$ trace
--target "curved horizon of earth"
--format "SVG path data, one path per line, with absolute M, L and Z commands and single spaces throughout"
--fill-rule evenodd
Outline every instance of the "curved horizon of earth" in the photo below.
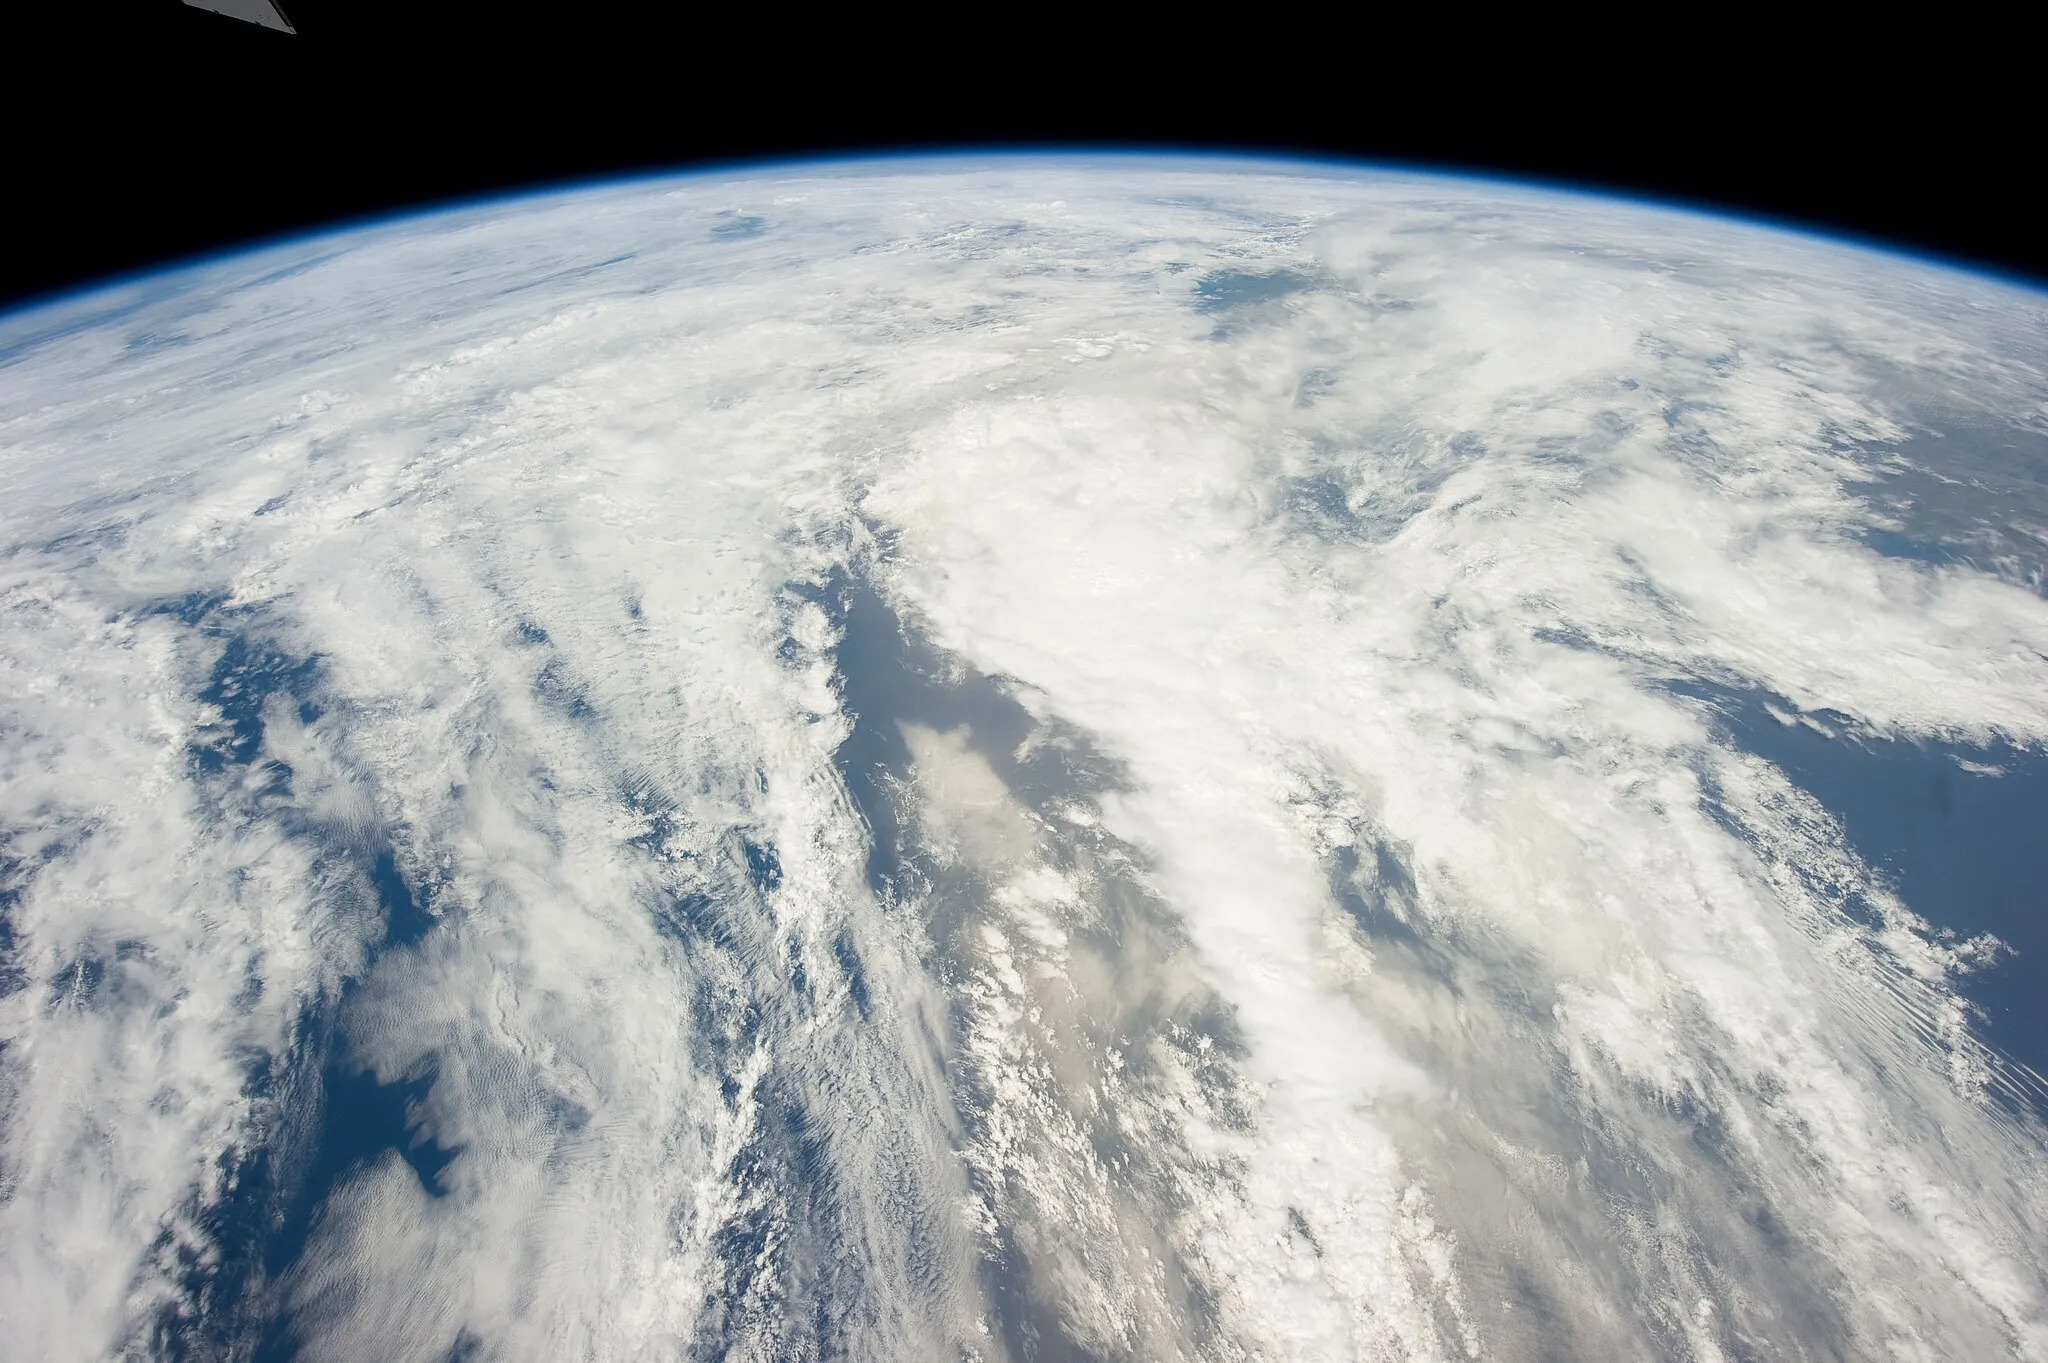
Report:
M 1726 218 L 1502 183 L 1273 160 L 995 156 L 762 167 L 485 202 L 252 249 L 0 316 L 0 1321 L 21 1357 L 72 1359 L 2048 1359 L 2048 905 L 2048 294 L 2002 280 Z

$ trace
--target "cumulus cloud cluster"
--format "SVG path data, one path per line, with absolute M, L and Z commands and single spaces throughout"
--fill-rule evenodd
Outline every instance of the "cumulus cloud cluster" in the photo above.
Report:
M 2038 1078 L 1986 1045 L 1958 981 L 1998 947 L 1940 931 L 1847 841 L 1839 818 L 1729 729 L 1731 696 L 1832 734 L 2038 752 L 2048 741 L 2048 613 L 2036 551 L 2048 506 L 1969 500 L 1982 483 L 1912 453 L 1930 426 L 2048 432 L 2042 299 L 2008 287 L 1744 226 L 1495 186 L 1258 166 L 1012 162 L 889 166 L 641 184 L 388 224 L 200 266 L 0 321 L 0 1321 L 37 1358 L 2048 1358 L 2048 1204 Z

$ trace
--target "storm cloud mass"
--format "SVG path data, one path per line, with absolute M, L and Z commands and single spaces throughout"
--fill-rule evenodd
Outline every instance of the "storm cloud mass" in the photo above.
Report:
M 769 169 L 486 205 L 268 248 L 0 318 L 0 1303 L 11 1356 L 47 1359 L 2048 1359 L 2048 1244 L 2038 838 L 2048 783 L 2048 301 L 2017 287 L 1752 226 L 1489 184 L 1248 163 L 992 160 Z

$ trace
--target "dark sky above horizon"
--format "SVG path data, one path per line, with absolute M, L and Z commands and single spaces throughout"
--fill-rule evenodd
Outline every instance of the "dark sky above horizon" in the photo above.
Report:
M 251 241 L 468 197 L 571 181 L 738 161 L 992 145 L 1145 146 L 1357 158 L 1567 183 L 1757 215 L 2048 281 L 2048 246 L 2027 209 L 2033 185 L 2017 159 L 2020 83 L 1999 75 L 2013 44 L 1994 33 L 1912 34 L 1912 49 L 1881 60 L 1857 51 L 1853 82 L 1834 71 L 1853 55 L 1838 36 L 1804 45 L 1778 32 L 1724 32 L 1669 38 L 1541 29 L 1395 36 L 1307 33 L 1293 19 L 1224 32 L 1108 33 L 967 15 L 949 32 L 868 11 L 838 11 L 822 21 L 732 10 L 716 17 L 651 5 L 534 8 L 383 0 L 283 0 L 298 34 L 278 34 L 167 0 L 134 0 L 117 7 L 49 6 L 4 18 L 10 213 L 0 216 L 0 306 Z

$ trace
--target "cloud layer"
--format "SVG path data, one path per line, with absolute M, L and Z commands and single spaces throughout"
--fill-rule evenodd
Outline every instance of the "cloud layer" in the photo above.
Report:
M 1736 699 L 1834 736 L 2037 755 L 2048 742 L 2048 633 L 2037 456 L 2048 427 L 2042 299 L 1955 274 L 1739 225 L 1479 184 L 1206 163 L 909 165 L 650 183 L 405 221 L 202 266 L 0 320 L 0 904 L 0 1321 L 33 1357 L 1218 1359 L 2048 1357 L 2040 1080 L 1985 1045 L 1960 984 L 1999 950 L 1926 921 L 1824 807 L 1730 728 Z

